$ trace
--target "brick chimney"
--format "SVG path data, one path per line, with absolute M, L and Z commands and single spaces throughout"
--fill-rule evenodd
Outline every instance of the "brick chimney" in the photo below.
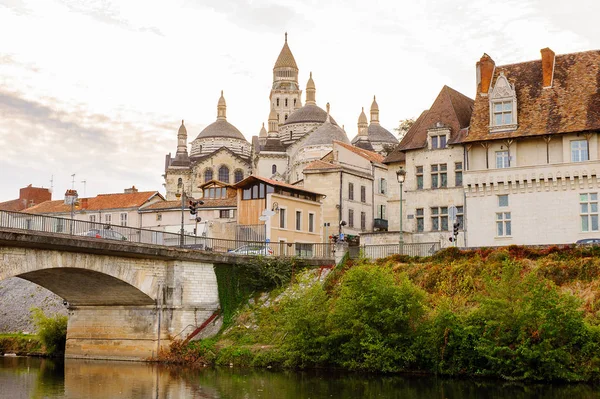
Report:
M 480 60 L 476 65 L 477 73 L 477 92 L 483 94 L 487 94 L 489 90 L 493 75 L 495 66 L 494 60 L 488 55 L 484 53 Z
M 80 208 L 83 209 L 88 209 L 88 198 L 81 198 L 80 201 Z
M 126 194 L 130 194 L 137 193 L 138 191 L 138 189 L 134 186 L 130 187 L 132 188 L 128 188 L 124 189 L 124 193 Z
M 544 88 L 548 87 L 552 87 L 553 80 L 553 76 L 555 60 L 555 53 L 549 48 L 545 48 L 540 50 L 542 59 L 542 64 L 543 86 Z

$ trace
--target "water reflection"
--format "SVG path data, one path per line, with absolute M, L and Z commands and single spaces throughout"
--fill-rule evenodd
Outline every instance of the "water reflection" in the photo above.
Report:
M 588 384 L 559 385 L 521 384 L 492 381 L 455 380 L 426 377 L 381 376 L 326 372 L 273 372 L 268 370 L 238 369 L 210 369 L 192 370 L 180 367 L 130 362 L 111 362 L 68 359 L 64 362 L 45 359 L 19 357 L 15 358 L 0 357 L 0 397 L 13 398 L 150 398 L 165 399 L 188 398 L 223 399 L 252 399 L 265 398 L 270 399 L 323 398 L 366 399 L 385 398 L 494 399 L 498 398 L 525 399 L 535 398 L 550 399 L 567 398 L 571 399 L 600 397 L 600 388 Z

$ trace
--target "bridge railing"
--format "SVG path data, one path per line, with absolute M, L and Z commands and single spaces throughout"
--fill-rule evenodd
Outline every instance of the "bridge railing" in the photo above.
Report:
M 0 227 L 61 234 L 102 239 L 118 240 L 141 243 L 169 246 L 181 246 L 187 248 L 213 252 L 238 254 L 243 255 L 258 255 L 326 259 L 333 258 L 332 245 L 323 243 L 267 243 L 263 241 L 244 241 L 212 238 L 159 231 L 110 224 L 76 220 L 51 216 L 31 214 L 22 212 L 0 211 Z
M 369 259 L 375 259 L 384 258 L 392 255 L 399 254 L 411 256 L 422 256 L 420 257 L 431 256 L 440 250 L 440 242 L 426 242 L 422 243 L 385 244 L 381 245 L 365 245 L 358 247 L 353 247 L 354 251 L 350 251 L 350 258 L 357 258 L 361 255 Z

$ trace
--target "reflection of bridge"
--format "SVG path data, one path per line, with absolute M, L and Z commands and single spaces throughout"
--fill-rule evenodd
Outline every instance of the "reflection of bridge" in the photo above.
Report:
M 0 226 L 0 280 L 16 276 L 33 282 L 52 291 L 69 303 L 69 314 L 66 357 L 129 359 L 145 359 L 156 355 L 158 349 L 169 344 L 172 336 L 185 337 L 202 324 L 219 308 L 218 289 L 214 264 L 228 264 L 232 267 L 248 260 L 247 256 L 113 240 L 10 228 Z M 313 258 L 305 261 L 315 265 L 331 264 L 331 261 Z M 212 331 L 218 329 L 219 325 L 211 325 Z

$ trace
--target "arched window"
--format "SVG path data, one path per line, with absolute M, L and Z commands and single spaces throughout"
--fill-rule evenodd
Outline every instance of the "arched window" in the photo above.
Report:
M 229 183 L 229 168 L 226 166 L 224 165 L 219 168 L 219 181 L 226 183 Z
M 294 99 L 294 107 L 296 107 L 296 103 L 297 99 Z
M 234 172 L 234 183 L 237 183 L 243 180 L 244 176 L 243 171 L 239 169 Z
M 278 165 L 274 164 L 272 166 L 272 174 L 275 174 L 277 171 L 277 166 Z
M 289 106 L 288 105 L 288 100 L 286 97 L 285 102 L 285 107 Z
M 276 98 L 276 106 L 279 106 L 279 98 Z
M 290 132 L 290 136 L 289 139 L 292 140 L 293 138 L 292 134 L 293 136 L 293 132 Z
M 207 182 L 213 179 L 213 170 L 211 169 L 206 169 L 204 173 L 204 181 Z
M 201 145 L 198 147 L 199 149 L 200 154 L 202 151 L 202 145 Z

